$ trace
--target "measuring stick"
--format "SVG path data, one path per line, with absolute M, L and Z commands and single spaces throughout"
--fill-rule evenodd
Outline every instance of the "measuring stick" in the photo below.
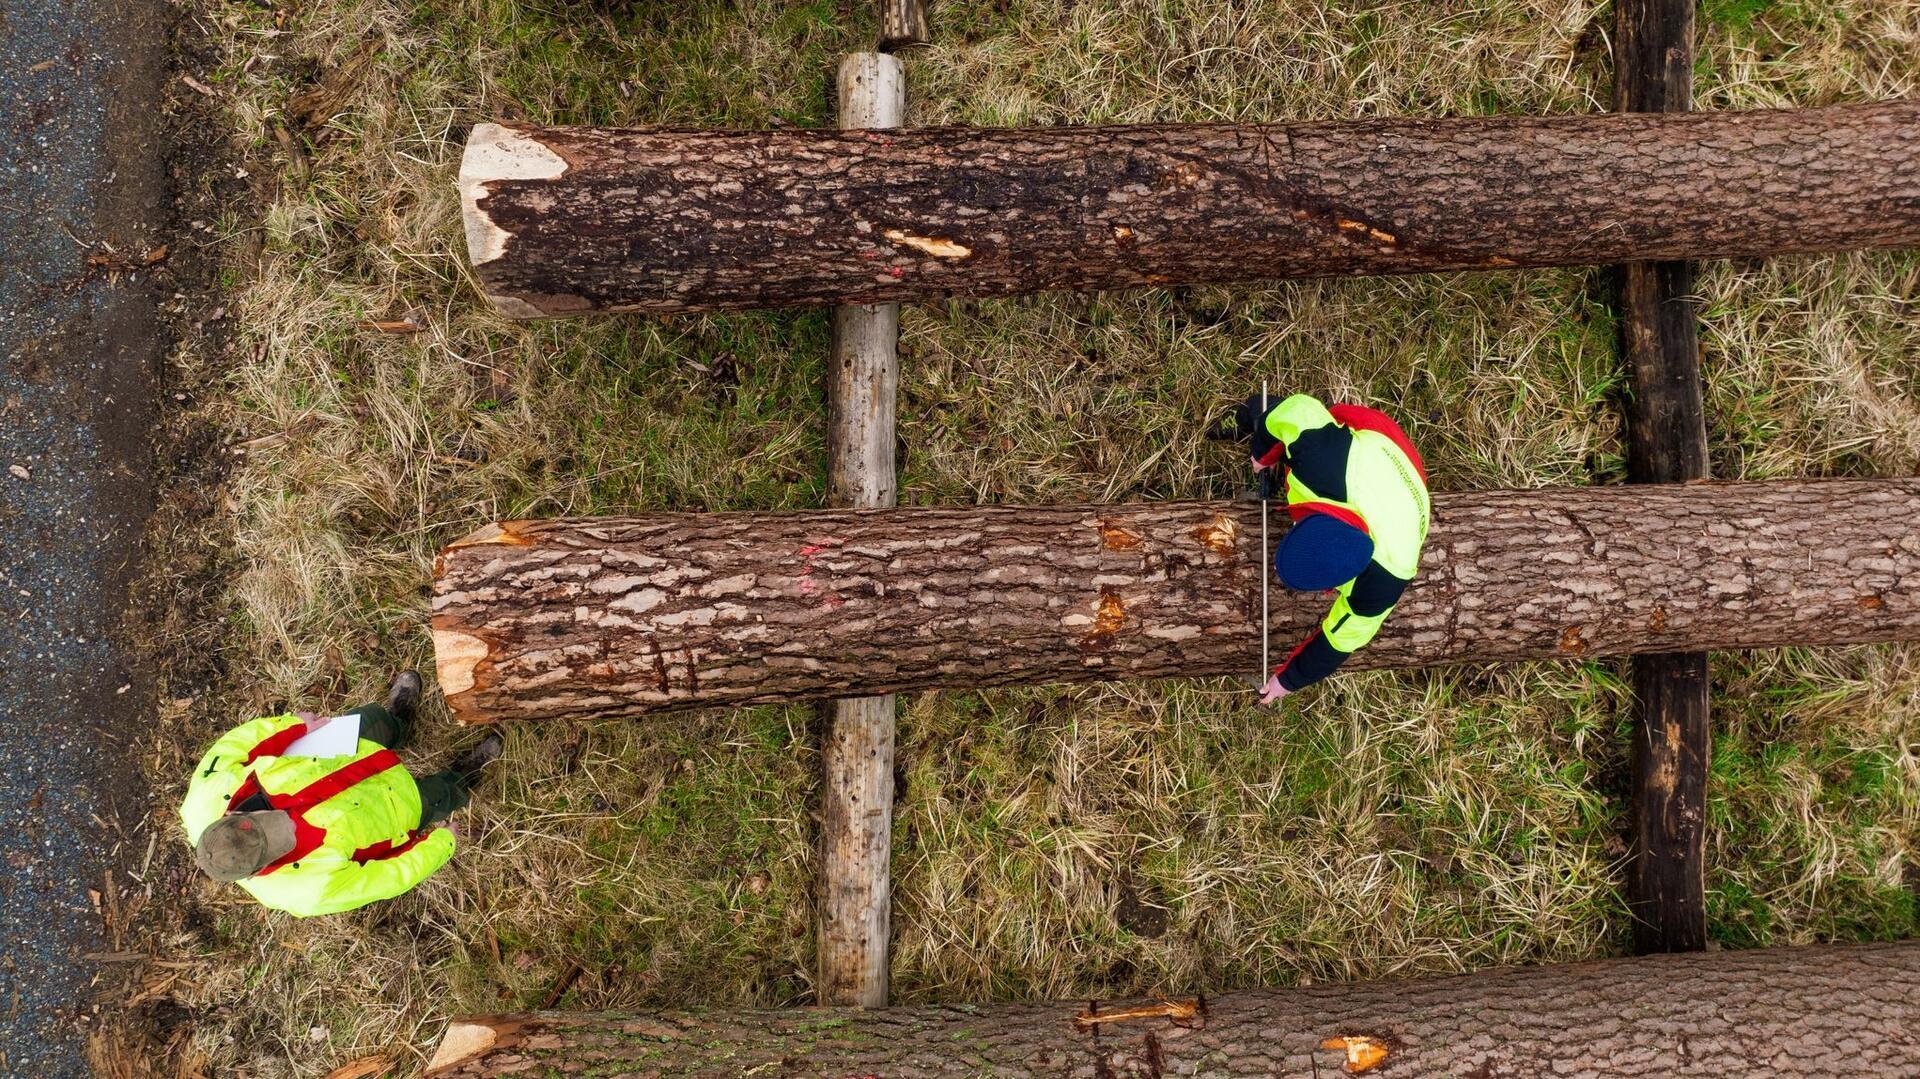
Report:
M 1263 686 L 1269 676 L 1270 618 L 1269 594 L 1270 586 L 1268 565 L 1270 561 L 1269 538 L 1269 521 L 1270 511 L 1265 482 L 1256 469 L 1256 495 L 1260 498 L 1262 513 L 1262 551 L 1261 562 L 1258 568 L 1262 585 L 1262 636 L 1261 667 L 1255 686 Z M 1268 383 L 1263 379 L 1259 424 L 1264 427 L 1268 404 Z

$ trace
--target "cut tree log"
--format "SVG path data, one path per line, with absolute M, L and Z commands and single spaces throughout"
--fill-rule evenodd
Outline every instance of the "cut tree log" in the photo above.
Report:
M 705 131 L 476 125 L 459 174 L 470 255 L 485 291 L 507 315 L 531 318 L 626 310 L 666 313 L 734 308 L 890 302 L 1270 278 L 1382 274 L 1920 246 L 1920 101 L 1782 111 L 1306 123 L 1013 129 Z
M 1632 827 L 1628 898 L 1634 915 L 1636 948 L 1642 952 L 1694 951 L 1706 948 L 1705 866 L 1706 778 L 1710 748 L 1708 655 L 1702 652 L 1637 655 L 1632 674 L 1637 709 L 1632 770 Z M 1628 263 L 1619 269 L 1618 308 L 1631 395 L 1626 419 L 1629 482 L 1674 484 L 1708 477 L 1708 453 L 1693 264 L 1684 261 Z M 1625 112 L 1682 113 L 1690 109 L 1695 0 L 1616 0 L 1615 104 Z
M 1354 1070 L 1347 1061 L 1375 1059 L 1381 1076 L 1565 1077 L 1575 1079 L 1633 1079 L 1679 1075 L 1808 1077 L 1920 1075 L 1920 944 L 1899 943 L 1672 955 L 1493 971 L 1439 979 L 1247 992 L 1170 1000 L 766 1011 L 643 1013 L 543 1013 L 455 1019 L 425 1073 L 432 1079 L 528 1079 L 591 1074 L 702 1077 L 772 1074 L 788 1079 L 876 1075 L 896 1079 L 966 1076 L 1158 1077 L 1162 1075 L 1323 1079 Z
M 827 731 L 822 743 L 821 848 L 817 934 L 819 1003 L 884 1007 L 887 1001 L 890 905 L 890 865 L 896 698 L 886 695 L 832 701 L 827 708 Z M 829 375 L 829 498 L 835 506 L 885 508 L 895 505 L 898 304 L 845 306 L 835 309 Z M 904 121 L 905 87 L 900 61 L 884 53 L 855 53 L 844 58 L 838 74 L 839 116 L 843 128 L 896 128 Z
M 502 522 L 447 547 L 437 563 L 433 623 L 441 688 L 461 721 L 635 716 L 677 709 L 918 690 L 1244 673 L 1259 656 L 1258 507 L 1229 501 L 1122 505 L 675 514 L 622 518 Z M 1549 489 L 1438 494 L 1422 569 L 1378 639 L 1348 662 L 1350 669 L 1920 639 L 1920 478 Z M 1279 591 L 1272 607 L 1276 647 L 1304 637 L 1325 613 L 1326 597 Z

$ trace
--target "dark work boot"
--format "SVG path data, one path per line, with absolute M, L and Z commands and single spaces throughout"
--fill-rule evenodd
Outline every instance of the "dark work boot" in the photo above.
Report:
M 408 670 L 400 672 L 393 680 L 385 703 L 386 710 L 397 718 L 404 727 L 411 727 L 423 692 L 423 683 L 420 675 L 416 672 Z
M 470 790 L 477 785 L 485 768 L 500 757 L 503 747 L 503 738 L 498 732 L 490 732 L 475 745 L 461 754 L 448 764 L 446 771 L 455 774 L 462 786 Z

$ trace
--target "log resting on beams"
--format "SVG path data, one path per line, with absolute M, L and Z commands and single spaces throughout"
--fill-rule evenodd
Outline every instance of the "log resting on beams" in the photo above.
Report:
M 1014 129 L 704 131 L 477 125 L 459 173 L 470 256 L 486 293 L 508 316 L 543 317 L 626 310 L 665 313 L 739 308 L 888 302 L 1273 278 L 1387 274 L 1920 246 L 1920 101 L 1761 112 Z
M 1135 1001 L 919 1006 L 870 1011 L 846 1009 L 647 1013 L 542 1013 L 455 1019 L 426 1072 L 430 1079 L 537 1079 L 584 1074 L 708 1077 L 773 1074 L 792 1079 L 879 1075 L 900 1079 L 946 1076 L 1264 1076 L 1279 1079 L 1320 1079 L 1345 1074 L 1350 1050 L 1363 1058 L 1381 1050 L 1380 1076 L 1574 1077 L 1636 1079 L 1681 1075 L 1809 1077 L 1920 1075 L 1920 944 L 1901 943 L 1670 955 L 1491 971 L 1453 977 Z
M 451 545 L 437 561 L 433 622 L 441 688 L 459 720 L 588 718 L 925 689 L 1243 674 L 1259 657 L 1259 509 L 1233 501 L 1112 505 L 683 514 L 497 523 Z M 1571 488 L 1438 494 L 1422 569 L 1376 641 L 1348 661 L 1352 669 L 1920 639 L 1920 478 Z M 1276 648 L 1306 636 L 1326 611 L 1325 596 L 1276 591 L 1272 623 Z
M 1706 780 L 1710 754 L 1709 663 L 1705 651 L 1636 656 L 1632 673 L 1637 713 L 1633 747 L 1629 893 L 1638 951 L 1694 951 L 1706 948 L 1705 866 Z M 1629 263 L 1618 269 L 1618 312 L 1631 393 L 1626 418 L 1629 481 L 1637 483 L 1677 483 L 1708 478 L 1708 454 L 1693 264 L 1682 261 Z M 1615 105 L 1622 112 L 1684 113 L 1690 108 L 1695 0 L 1617 0 Z

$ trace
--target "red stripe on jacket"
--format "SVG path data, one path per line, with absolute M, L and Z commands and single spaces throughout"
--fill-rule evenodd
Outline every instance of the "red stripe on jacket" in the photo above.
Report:
M 1351 429 L 1375 431 L 1388 437 L 1409 458 L 1424 483 L 1426 479 L 1426 472 L 1422 458 L 1402 429 L 1392 419 L 1382 412 L 1362 406 L 1347 404 L 1337 404 L 1330 407 L 1329 411 L 1336 421 Z
M 272 734 L 256 744 L 248 754 L 243 763 L 251 764 L 262 757 L 272 757 L 284 755 L 285 751 L 308 732 L 304 721 Z
M 1365 520 L 1356 513 L 1343 507 L 1327 502 L 1312 501 L 1310 502 L 1290 503 L 1287 508 L 1291 518 L 1296 523 L 1315 513 L 1325 514 L 1350 525 L 1369 535 L 1370 530 Z
M 1297 644 L 1288 654 L 1270 673 L 1272 677 L 1278 677 L 1284 673 L 1286 669 L 1313 640 L 1321 635 L 1321 630 L 1317 626 L 1308 636 Z
M 326 838 L 325 830 L 306 821 L 306 811 L 340 794 L 363 781 L 402 764 L 397 755 L 391 749 L 382 749 L 332 772 L 296 791 L 281 795 L 265 794 L 255 774 L 249 772 L 241 787 L 229 801 L 229 813 L 255 793 L 261 793 L 273 808 L 287 812 L 295 827 L 295 844 L 286 855 L 257 872 L 254 876 L 263 876 L 302 859 L 320 847 Z M 391 857 L 405 850 L 405 845 L 400 850 L 374 856 Z
M 384 840 L 358 850 L 352 855 L 352 861 L 363 864 L 369 861 L 384 860 L 398 857 L 410 850 L 424 839 L 429 832 L 425 829 L 419 829 L 410 833 L 407 839 L 396 846 L 392 840 Z

